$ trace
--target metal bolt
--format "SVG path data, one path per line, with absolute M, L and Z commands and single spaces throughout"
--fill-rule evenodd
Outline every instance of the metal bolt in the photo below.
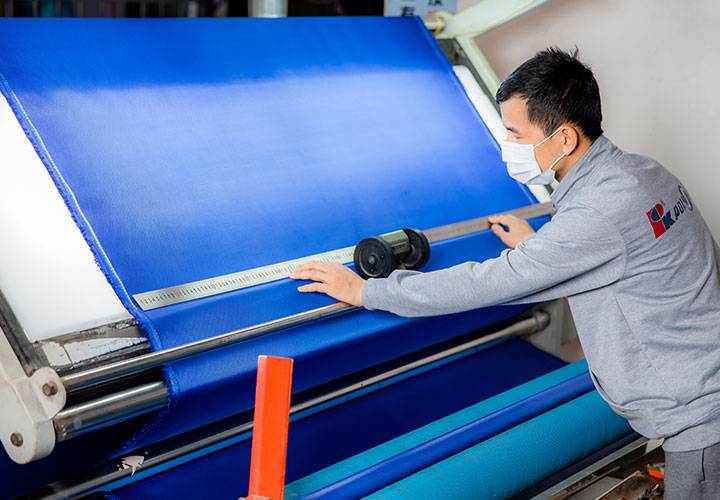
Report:
M 19 432 L 15 432 L 11 434 L 10 439 L 11 442 L 13 446 L 17 447 L 21 447 L 22 446 L 24 441 L 22 436 Z
M 53 382 L 47 382 L 49 383 L 45 383 L 42 387 L 43 394 L 48 397 L 50 397 L 55 395 L 59 392 L 58 391 L 57 385 Z

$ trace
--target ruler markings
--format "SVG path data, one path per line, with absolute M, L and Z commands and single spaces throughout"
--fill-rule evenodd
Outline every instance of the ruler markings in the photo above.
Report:
M 345 264 L 352 262 L 355 246 L 343 248 L 230 274 L 137 294 L 132 295 L 140 307 L 145 311 L 238 290 L 286 278 L 297 266 L 311 261 L 334 262 Z M 486 230 L 490 227 L 486 216 L 466 221 L 441 226 L 424 231 L 430 242 L 437 242 Z M 552 214 L 554 210 L 551 203 L 542 203 L 519 208 L 505 213 L 528 219 Z

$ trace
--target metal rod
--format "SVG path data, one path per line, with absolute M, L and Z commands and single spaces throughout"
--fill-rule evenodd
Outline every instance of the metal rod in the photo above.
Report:
M 550 315 L 543 311 L 538 311 L 531 317 L 517 322 L 496 332 L 491 333 L 465 343 L 434 354 L 386 372 L 364 380 L 359 383 L 339 389 L 329 393 L 293 406 L 294 411 L 301 411 L 339 397 L 346 395 L 363 387 L 373 385 L 422 367 L 493 341 L 504 338 L 528 334 L 544 329 L 550 322 Z
M 489 229 L 491 225 L 488 220 L 489 215 L 477 218 L 436 227 L 424 231 L 430 243 L 442 241 L 464 235 L 475 233 Z M 554 205 L 550 202 L 537 204 L 518 208 L 504 213 L 510 214 L 522 219 L 531 219 L 543 216 L 552 215 L 554 212 Z
M 168 398 L 168 391 L 163 382 L 152 382 L 71 407 L 63 410 L 56 415 L 53 420 L 57 442 L 61 442 L 97 429 L 103 428 L 158 409 L 166 405 Z
M 112 380 L 158 367 L 166 363 L 189 357 L 277 331 L 283 329 L 304 324 L 344 312 L 359 309 L 344 303 L 335 303 L 330 305 L 295 314 L 278 319 L 200 340 L 169 349 L 158 351 L 78 372 L 69 374 L 62 377 L 62 381 L 67 391 L 73 391 L 93 386 Z
M 162 382 L 155 382 L 75 406 L 61 411 L 54 419 L 57 441 L 63 441 L 91 431 L 110 426 L 133 417 L 159 409 L 167 404 L 168 391 Z M 529 334 L 544 329 L 550 322 L 549 313 L 542 311 L 537 311 L 530 317 L 519 321 L 505 328 L 470 341 L 420 359 L 317 397 L 292 406 L 291 413 L 296 413 L 341 397 L 366 387 L 379 383 L 502 338 Z
M 283 17 L 287 17 L 288 11 L 288 0 L 249 0 L 249 16 L 252 17 L 276 18 Z

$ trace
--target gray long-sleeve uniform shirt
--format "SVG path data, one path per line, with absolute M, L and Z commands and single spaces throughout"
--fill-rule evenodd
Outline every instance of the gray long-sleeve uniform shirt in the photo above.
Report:
M 643 436 L 667 438 L 664 446 L 667 451 L 684 451 L 702 448 L 720 441 L 720 251 L 703 219 L 681 182 L 651 158 L 625 153 L 601 135 L 564 178 L 551 197 L 558 211 L 551 221 L 515 249 L 503 251 L 499 257 L 481 262 L 469 262 L 434 272 L 394 271 L 389 278 L 367 280 L 363 293 L 365 308 L 385 310 L 404 316 L 427 316 L 445 314 L 500 304 L 539 302 L 567 296 L 595 385 L 603 398 Z

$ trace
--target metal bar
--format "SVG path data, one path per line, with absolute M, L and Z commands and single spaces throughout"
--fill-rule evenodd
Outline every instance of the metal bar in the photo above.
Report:
M 238 290 L 265 283 L 287 278 L 294 268 L 305 262 L 312 261 L 344 263 L 352 262 L 353 258 L 354 246 L 352 246 L 277 263 L 229 274 L 142 293 L 134 294 L 133 298 L 141 308 L 145 311 Z
M 330 305 L 295 314 L 271 321 L 255 325 L 165 350 L 158 351 L 79 372 L 66 375 L 61 378 L 67 391 L 72 391 L 100 384 L 114 379 L 152 369 L 166 363 L 192 356 L 280 330 L 317 320 L 340 313 L 359 309 L 344 303 L 335 303 Z
M 73 371 L 78 371 L 102 364 L 151 352 L 147 337 L 138 324 L 134 319 L 128 319 L 106 324 L 85 330 L 62 335 L 48 339 L 39 341 L 34 345 L 37 351 L 44 354 L 49 366 L 62 376 Z
M 430 242 L 433 243 L 486 230 L 490 228 L 488 220 L 490 215 L 437 227 L 423 231 Z M 554 210 L 553 204 L 549 202 L 548 203 L 536 204 L 522 207 L 505 213 L 524 219 L 530 219 L 553 214 Z
M 248 5 L 249 7 L 249 16 L 252 17 L 274 18 L 283 17 L 287 17 L 288 11 L 288 0 L 250 0 Z
M 290 411 L 292 416 L 316 406 L 335 400 L 359 390 L 372 386 L 434 363 L 499 339 L 530 334 L 545 328 L 550 323 L 550 315 L 543 311 L 537 311 L 530 317 L 519 321 L 495 332 L 415 361 L 304 402 L 292 405 Z M 143 464 L 143 470 L 148 470 L 172 461 L 180 457 L 190 455 L 204 449 L 215 449 L 220 444 L 252 430 L 253 424 L 249 421 L 214 434 L 156 454 L 147 456 Z M 131 471 L 117 469 L 113 467 L 112 471 L 100 476 L 96 476 L 70 486 L 59 484 L 48 485 L 51 491 L 41 497 L 45 499 L 68 499 L 83 496 L 107 484 L 130 476 Z M 69 409 L 76 417 L 83 418 L 82 411 Z M 104 427 L 114 423 L 109 417 L 102 420 Z M 79 434 L 68 434 L 68 438 L 73 436 Z M 109 405 L 97 405 L 105 408 Z
M 435 17 L 440 20 L 436 35 L 440 38 L 459 38 L 463 36 L 476 37 L 517 17 L 545 3 L 548 0 L 483 0 L 478 2 L 473 6 L 463 10 L 456 14 L 452 14 L 440 12 Z
M 105 397 L 63 410 L 54 418 L 57 441 L 63 441 L 90 431 L 106 427 L 139 415 L 148 413 L 166 405 L 168 394 L 163 383 L 157 382 Z M 485 344 L 504 338 L 534 333 L 547 327 L 550 321 L 550 315 L 543 311 L 537 311 L 530 317 L 519 321 L 502 329 L 465 343 L 431 355 L 317 397 L 292 406 L 291 413 L 296 413 L 349 394 L 362 388 L 371 386 Z
M 352 262 L 355 246 L 351 246 L 247 270 L 132 295 L 135 301 L 145 311 L 238 290 L 265 283 L 287 278 L 294 268 L 309 261 L 334 262 L 344 264 Z M 489 229 L 487 216 L 477 218 L 424 230 L 430 242 L 438 242 Z M 553 214 L 554 209 L 551 203 L 542 203 L 519 208 L 504 213 L 527 219 Z
M 168 391 L 163 382 L 152 382 L 62 410 L 53 419 L 56 435 L 56 442 L 61 442 L 109 425 L 118 423 L 161 408 L 167 404 L 168 396 Z
M 622 438 L 617 442 L 594 453 L 585 459 L 586 464 L 588 458 L 596 457 L 608 448 L 616 447 L 614 450 L 598 459 L 594 460 L 584 467 L 570 476 L 546 490 L 532 496 L 532 500 L 563 500 L 573 497 L 598 480 L 616 471 L 619 467 L 615 463 L 621 460 L 624 462 L 628 456 L 632 454 L 636 458 L 647 455 L 660 445 L 662 441 L 657 441 L 657 446 L 652 446 L 653 442 L 633 432 Z M 589 481 L 590 476 L 594 479 Z M 643 447 L 646 450 L 640 451 Z
M 314 399 L 301 403 L 293 407 L 293 411 L 301 411 L 333 399 L 341 397 L 361 388 L 381 382 L 466 351 L 503 338 L 525 335 L 539 331 L 547 327 L 550 321 L 550 315 L 543 311 L 537 311 L 529 318 L 521 320 L 505 328 L 471 341 L 426 357 L 367 379 L 357 384 L 342 388 Z
M 24 329 L 19 322 L 1 290 L 0 291 L 0 335 L 4 333 L 8 341 L 12 346 L 27 375 L 31 375 L 35 370 L 44 366 L 48 366 L 49 362 L 44 354 L 35 348 Z

